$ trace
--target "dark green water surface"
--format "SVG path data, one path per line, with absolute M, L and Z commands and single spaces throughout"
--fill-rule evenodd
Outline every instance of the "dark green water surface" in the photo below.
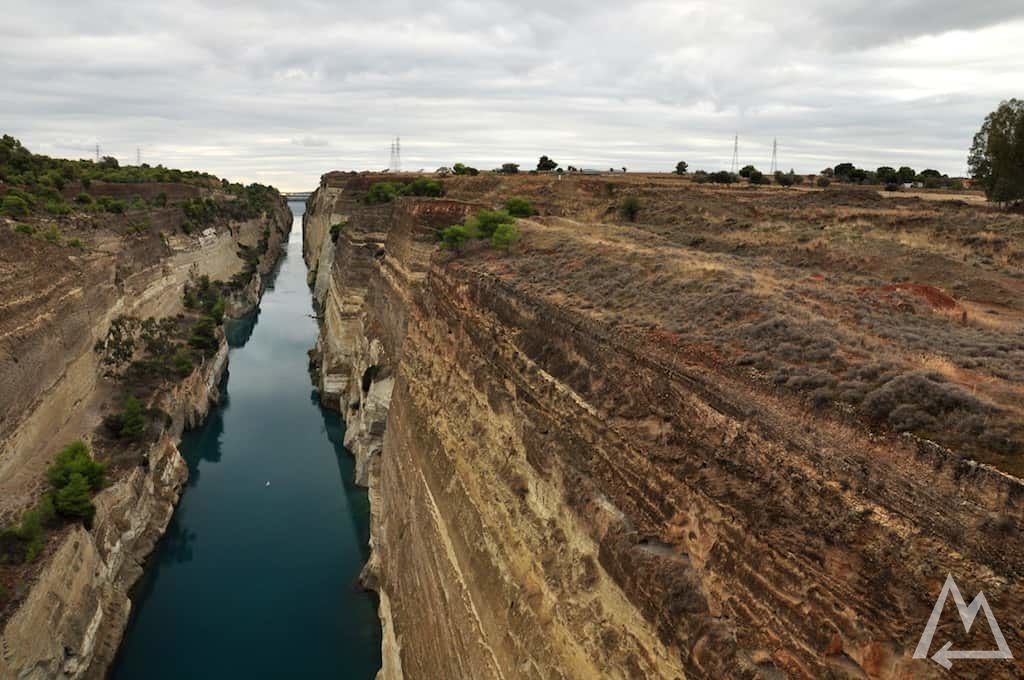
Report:
M 263 298 L 258 316 L 232 323 L 228 330 L 231 347 L 228 377 L 222 385 L 223 400 L 202 427 L 185 435 L 181 448 L 191 475 L 172 521 L 133 600 L 134 613 L 111 677 L 118 680 L 299 678 L 372 679 L 380 665 L 380 633 L 374 596 L 358 589 L 357 576 L 367 556 L 368 506 L 366 491 L 352 486 L 353 463 L 342 445 L 344 426 L 337 414 L 320 409 L 307 369 L 307 352 L 318 334 L 301 251 L 301 204 L 291 204 L 296 218 L 285 258 Z

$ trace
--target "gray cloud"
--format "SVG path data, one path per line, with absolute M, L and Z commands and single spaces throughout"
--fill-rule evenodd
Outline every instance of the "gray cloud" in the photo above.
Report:
M 973 6 L 944 0 L 892 0 L 882 5 L 855 0 L 808 0 L 781 10 L 778 2 L 568 2 L 439 0 L 429 5 L 398 0 L 365 3 L 304 0 L 283 5 L 269 1 L 164 3 L 117 0 L 0 2 L 6 20 L 0 27 L 0 127 L 42 153 L 87 157 L 94 143 L 129 162 L 139 146 L 146 162 L 205 169 L 231 178 L 272 182 L 288 189 L 310 188 L 322 172 L 336 168 L 381 168 L 387 164 L 389 138 L 402 134 L 404 167 L 430 169 L 460 160 L 489 168 L 508 160 L 530 165 L 543 152 L 566 164 L 668 170 L 682 157 L 694 167 L 727 167 L 736 133 L 743 162 L 767 165 L 772 139 L 778 137 L 782 165 L 809 172 L 845 159 L 866 166 L 909 164 L 962 174 L 968 145 L 982 118 L 1024 80 L 1024 5 L 1000 0 Z

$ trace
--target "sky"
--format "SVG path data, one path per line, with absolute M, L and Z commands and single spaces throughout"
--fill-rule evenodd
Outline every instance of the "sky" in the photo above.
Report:
M 729 169 L 737 134 L 740 163 L 768 169 L 773 138 L 778 140 L 778 166 L 807 174 L 847 160 L 865 168 L 906 165 L 963 176 L 972 135 L 1001 100 L 1024 96 L 1024 1 L 886 0 L 717 1 L 493 0 L 266 1 L 0 0 L 0 133 L 15 135 L 32 151 L 65 158 L 93 157 L 96 145 L 125 164 L 137 161 L 209 172 L 238 181 L 271 183 L 286 191 L 311 190 L 327 170 L 386 169 L 391 138 L 401 135 L 403 170 L 433 169 L 460 161 L 486 170 L 511 161 L 531 169 L 543 153 L 564 165 L 668 172 L 682 159 L 693 169 Z

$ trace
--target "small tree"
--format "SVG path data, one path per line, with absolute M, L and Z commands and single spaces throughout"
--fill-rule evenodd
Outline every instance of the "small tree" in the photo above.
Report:
M 505 202 L 505 210 L 511 215 L 515 217 L 530 217 L 536 213 L 529 201 L 520 197 L 514 197 Z
M 979 131 L 975 134 L 968 158 L 968 163 L 972 177 L 982 186 L 988 199 L 1003 204 L 1024 200 L 1024 100 L 1011 99 L 1001 103 L 999 107 L 986 117 Z
M 876 169 L 876 176 L 879 181 L 886 184 L 896 182 L 898 176 L 896 170 L 889 166 L 881 166 Z
M 682 175 L 686 174 L 688 168 L 688 164 L 684 161 L 679 161 L 676 165 L 675 170 L 675 174 Z
M 554 170 L 558 167 L 558 163 L 554 161 L 547 156 L 546 155 L 542 155 L 539 160 L 537 166 L 537 171 L 550 171 Z
M 907 166 L 902 166 L 897 170 L 897 174 L 896 178 L 899 183 L 911 183 L 915 180 L 917 172 L 912 168 Z
M 124 411 L 121 416 L 121 427 L 119 435 L 124 438 L 136 440 L 140 439 L 144 434 L 146 426 L 146 422 L 144 410 L 142 404 L 135 397 L 129 397 L 125 403 Z
M 740 169 L 739 174 L 741 177 L 750 178 L 753 172 L 757 172 L 756 168 L 752 165 L 749 164 Z
M 501 172 L 505 174 L 515 174 L 519 172 L 519 164 L 513 163 L 504 163 L 501 167 Z
M 470 235 L 466 227 L 462 225 L 453 225 L 443 230 L 441 240 L 441 245 L 442 249 L 450 250 L 457 253 L 461 252 L 466 242 L 470 239 Z
M 9 216 L 14 217 L 24 217 L 28 215 L 29 211 L 29 207 L 27 202 L 19 196 L 13 196 L 9 195 L 4 197 L 2 203 L 0 203 L 0 211 Z
M 491 243 L 493 247 L 507 250 L 519 237 L 519 233 L 514 224 L 505 223 L 498 226 L 491 238 Z
M 86 523 L 90 523 L 96 511 L 91 500 L 91 491 L 89 483 L 84 476 L 78 473 L 73 473 L 66 485 L 57 491 L 54 497 L 54 504 L 58 513 L 64 516 L 83 519 Z
M 784 173 L 780 171 L 776 171 L 774 177 L 777 184 L 784 187 L 791 187 L 794 183 L 794 178 L 792 174 Z
M 755 185 L 766 185 L 771 183 L 770 179 L 764 176 L 762 172 L 755 169 L 748 176 L 750 184 Z
M 53 488 L 59 490 L 68 484 L 72 475 L 79 474 L 86 479 L 91 489 L 97 490 L 103 487 L 105 475 L 105 466 L 93 460 L 86 445 L 79 440 L 70 444 L 60 451 L 55 461 L 47 470 L 47 478 Z
M 622 216 L 631 221 L 635 221 L 641 209 L 641 202 L 637 196 L 628 196 L 623 199 L 619 209 Z
M 462 163 L 455 163 L 451 171 L 456 175 L 467 175 L 474 176 L 479 174 L 479 170 L 476 168 L 467 166 Z

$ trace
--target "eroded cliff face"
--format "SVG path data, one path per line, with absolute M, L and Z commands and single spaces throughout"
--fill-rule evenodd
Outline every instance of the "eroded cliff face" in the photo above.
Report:
M 226 315 L 240 316 L 257 306 L 268 274 L 279 260 L 293 220 L 283 200 L 263 218 L 222 224 L 199 236 L 153 234 L 127 240 L 99 233 L 100 245 L 80 255 L 66 256 L 61 249 L 27 239 L 30 252 L 0 249 L 4 257 L 0 273 L 20 276 L 22 297 L 4 302 L 4 323 L 0 325 L 3 409 L 0 413 L 0 517 L 12 519 L 33 502 L 46 486 L 45 470 L 58 450 L 74 439 L 89 439 L 105 414 L 119 407 L 123 397 L 115 380 L 105 375 L 95 344 L 105 337 L 112 320 L 120 316 L 161 318 L 181 313 L 184 283 L 201 275 L 227 281 L 249 266 L 256 270 L 245 286 L 226 300 Z M 51 536 L 42 555 L 20 586 L 26 592 L 4 623 L 0 639 L 0 678 L 103 678 L 115 655 L 131 610 L 128 593 L 141 574 L 145 560 L 167 527 L 188 472 L 176 446 L 183 430 L 199 425 L 218 396 L 217 386 L 227 364 L 227 346 L 221 336 L 219 349 L 200 363 L 185 379 L 157 393 L 147 407 L 167 415 L 160 439 L 139 453 L 145 463 L 116 473 L 110 485 L 95 496 L 96 515 L 90 531 L 75 523 Z M 251 264 L 242 258 L 242 247 L 256 248 L 262 240 L 266 245 Z M 49 257 L 51 266 L 37 267 Z M 5 229 L 0 240 L 11 238 Z
M 323 400 L 346 414 L 346 441 L 358 460 L 358 480 L 370 486 L 372 556 L 363 580 L 379 592 L 384 639 L 382 678 L 930 677 L 943 674 L 936 664 L 910 658 L 947 572 L 959 575 L 996 602 L 1011 649 L 1019 647 L 1024 547 L 1012 528 L 1021 521 L 1021 481 L 917 438 L 869 432 L 850 420 L 812 412 L 791 395 L 761 388 L 726 366 L 709 345 L 681 348 L 675 336 L 644 322 L 610 324 L 605 310 L 579 307 L 557 283 L 538 287 L 516 272 L 543 265 L 567 238 L 573 245 L 567 271 L 576 272 L 587 257 L 628 258 L 640 252 L 684 260 L 693 252 L 666 242 L 649 251 L 649 237 L 630 228 L 589 228 L 557 219 L 523 223 L 524 244 L 514 259 L 480 251 L 455 259 L 436 252 L 434 229 L 458 222 L 476 206 L 464 201 L 403 199 L 382 208 L 359 207 L 358 198 L 369 178 L 326 175 L 306 214 L 306 259 L 333 263 L 329 278 L 315 278 L 324 323 L 314 356 Z M 1005 662 L 970 669 L 991 676 L 1011 676 L 1018 668 Z M 334 244 L 324 234 L 341 217 L 348 220 Z
M 146 452 L 146 464 L 132 470 L 95 496 L 96 515 L 90 531 L 77 524 L 67 527 L 22 605 L 9 619 L 0 638 L 0 677 L 39 680 L 58 678 L 103 678 L 115 656 L 130 615 L 129 591 L 142 574 L 144 563 L 167 527 L 189 471 L 176 446 L 184 428 L 199 425 L 218 398 L 217 386 L 227 365 L 227 345 L 223 341 L 218 353 L 173 390 L 161 397 L 161 405 L 173 422 L 161 438 Z

